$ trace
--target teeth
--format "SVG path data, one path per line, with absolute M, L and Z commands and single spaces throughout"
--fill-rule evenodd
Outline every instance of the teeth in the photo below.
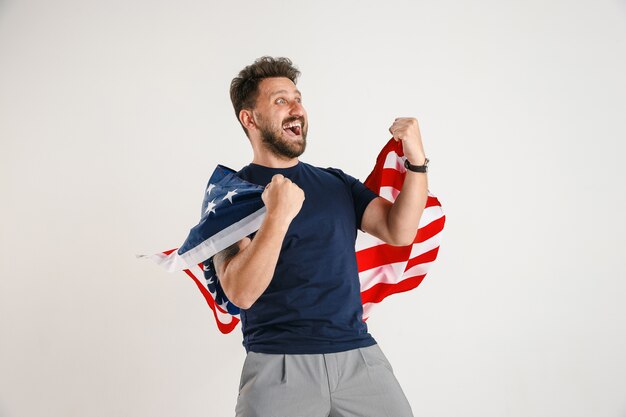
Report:
M 296 121 L 283 125 L 284 130 L 285 129 L 297 126 L 301 127 L 301 122 L 299 121 Z

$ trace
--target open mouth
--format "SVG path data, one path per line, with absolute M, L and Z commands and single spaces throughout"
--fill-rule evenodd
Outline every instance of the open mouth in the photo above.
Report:
M 302 132 L 302 121 L 298 120 L 284 124 L 283 127 L 282 125 L 284 131 L 290 136 L 294 137 L 297 136 L 301 136 Z

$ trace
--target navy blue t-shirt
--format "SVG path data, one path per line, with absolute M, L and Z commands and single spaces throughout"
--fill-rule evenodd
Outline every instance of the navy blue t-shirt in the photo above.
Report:
M 251 163 L 237 173 L 242 179 L 263 186 L 267 185 L 275 174 L 282 174 L 303 189 L 305 198 L 302 209 L 293 220 L 284 239 L 274 275 L 267 289 L 250 308 L 240 312 L 243 335 L 243 344 L 247 351 L 266 353 L 297 354 L 330 353 L 370 346 L 376 343 L 367 330 L 367 326 L 362 320 L 362 305 L 354 245 L 363 214 L 367 206 L 377 195 L 356 179 L 337 169 L 315 167 L 300 161 L 296 166 L 288 168 L 270 168 Z

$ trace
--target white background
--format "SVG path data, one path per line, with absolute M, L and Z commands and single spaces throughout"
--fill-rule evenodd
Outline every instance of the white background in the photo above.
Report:
M 229 83 L 239 70 L 261 55 L 290 56 L 303 72 L 299 85 L 310 117 L 309 146 L 302 159 L 318 166 L 336 166 L 364 180 L 395 116 L 417 116 L 431 165 L 429 189 L 440 198 L 448 218 L 438 261 L 418 290 L 390 298 L 375 312 L 368 325 L 393 365 L 416 416 L 537 417 L 626 417 L 626 237 L 624 174 L 626 126 L 626 4 L 623 0 L 413 1 L 252 1 L 248 2 L 115 0 L 0 1 L 0 417 L 233 416 L 244 350 L 239 329 L 223 337 L 195 286 L 184 274 L 171 274 L 133 256 L 178 247 L 198 218 L 205 183 L 217 162 L 238 169 L 251 160 L 251 149 L 236 120 L 228 96 Z

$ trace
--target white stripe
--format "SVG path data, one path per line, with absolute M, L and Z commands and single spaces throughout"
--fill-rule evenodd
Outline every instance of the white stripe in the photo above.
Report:
M 360 291 L 363 292 L 381 282 L 397 282 L 399 277 L 401 277 L 406 267 L 407 261 L 387 264 L 366 270 L 359 273 L 360 287 Z
M 402 173 L 406 173 L 406 168 L 404 167 L 404 163 L 405 157 L 400 157 L 395 151 L 391 151 L 393 152 L 388 153 L 383 164 L 383 168 L 387 168 L 394 169 Z
M 222 230 L 181 255 L 176 251 L 167 256 L 161 253 L 150 255 L 137 255 L 138 258 L 149 258 L 170 272 L 193 268 L 196 265 L 204 261 L 224 249 L 235 243 L 259 229 L 266 214 L 266 208 L 262 207 L 261 209 Z
M 358 229 L 358 232 L 355 244 L 355 251 L 357 252 L 361 250 L 366 249 L 380 245 L 385 244 L 385 242 L 370 234 L 364 232 Z
M 415 265 L 405 271 L 403 270 L 406 266 L 406 262 L 399 262 L 393 265 L 402 265 L 402 271 L 390 270 L 385 270 L 382 268 L 374 268 L 363 272 L 377 271 L 375 272 L 381 271 L 379 275 L 370 274 L 369 278 L 369 282 L 364 282 L 361 279 L 361 292 L 368 290 L 377 284 L 397 284 L 408 278 L 415 277 L 419 275 L 426 275 L 430 269 L 432 262 L 427 262 Z M 358 275 L 360 279 L 362 273 Z
M 426 271 L 421 270 L 419 265 L 412 268 L 406 271 L 402 280 L 398 281 L 399 282 L 406 279 L 418 276 L 425 275 L 427 271 L 432 263 L 422 264 L 422 265 L 426 266 Z M 370 302 L 363 304 L 363 319 L 366 319 L 370 317 L 373 309 L 378 305 L 378 302 Z M 386 296 L 382 301 L 391 295 L 395 295 L 393 293 Z
M 400 191 L 390 186 L 381 186 L 380 188 L 379 195 L 384 198 L 391 202 L 395 202 L 396 199 L 400 192 Z
M 410 258 L 414 258 L 420 255 L 436 248 L 440 246 L 440 233 L 438 233 L 433 236 L 425 241 L 413 244 L 411 251 Z
M 180 255 L 183 260 L 189 265 L 194 265 L 200 263 L 259 229 L 266 214 L 266 206 L 256 211 L 256 212 L 229 226 L 199 244 L 199 245 Z
M 379 283 L 395 284 L 403 280 L 406 276 L 422 275 L 427 273 L 432 262 L 423 263 L 414 266 L 405 272 L 404 270 L 409 260 L 403 262 L 399 262 L 369 269 L 359 273 L 360 285 L 361 293 Z M 422 254 L 438 247 L 440 242 L 439 233 L 427 240 L 413 245 L 411 251 L 410 260 Z
M 158 253 L 150 255 L 136 255 L 137 258 L 144 259 L 149 259 L 153 261 L 165 269 L 169 272 L 177 271 L 181 271 L 188 268 L 187 264 L 181 259 L 176 250 L 168 255 L 162 253 Z
M 418 229 L 425 227 L 431 223 L 443 217 L 444 215 L 443 211 L 440 206 L 431 206 L 424 209 L 421 217 L 420 218 Z
M 218 320 L 223 324 L 227 325 L 231 323 L 237 317 L 223 312 L 219 309 L 215 308 L 216 315 Z
M 363 319 L 368 319 L 366 318 L 370 317 L 372 308 L 377 304 L 375 303 L 368 302 L 370 303 L 365 303 L 363 306 Z
M 372 235 L 366 233 L 359 230 L 355 244 L 355 252 L 384 244 L 386 243 Z M 431 206 L 424 209 L 419 222 L 419 227 L 420 229 L 439 219 L 444 216 L 443 212 L 440 206 Z
M 433 263 L 434 262 L 430 262 L 426 263 L 423 263 L 415 265 L 404 272 L 402 279 L 401 279 L 396 282 L 399 282 L 405 279 L 418 276 L 426 275 L 430 268 Z

